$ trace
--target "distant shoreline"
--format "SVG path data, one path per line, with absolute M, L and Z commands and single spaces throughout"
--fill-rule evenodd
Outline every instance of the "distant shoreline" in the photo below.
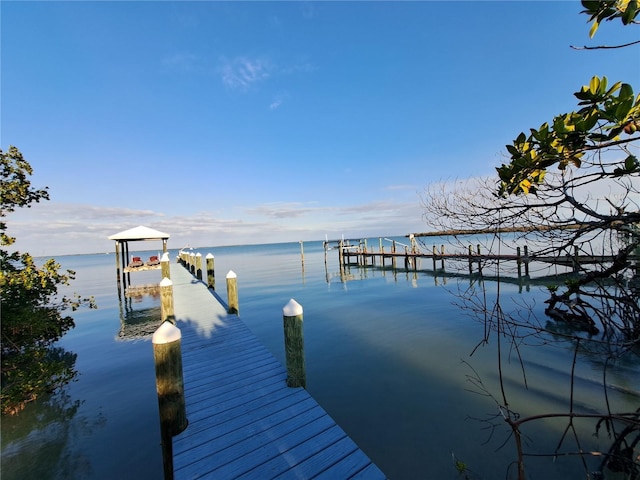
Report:
M 525 232 L 539 231 L 560 230 L 577 229 L 583 226 L 579 224 L 571 224 L 564 226 L 534 226 L 508 227 L 479 229 L 459 230 L 447 230 L 436 232 L 424 232 L 408 234 L 405 236 L 409 238 L 412 234 L 415 237 L 442 236 L 457 235 L 467 235 L 493 233 L 502 233 Z

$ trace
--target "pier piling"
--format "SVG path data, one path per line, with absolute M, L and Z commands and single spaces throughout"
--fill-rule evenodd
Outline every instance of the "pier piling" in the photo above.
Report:
M 303 307 L 292 298 L 283 309 L 283 324 L 287 374 L 287 386 L 292 387 L 301 387 L 306 388 L 306 378 L 304 354 L 303 321 Z
M 238 296 L 237 287 L 237 277 L 236 273 L 230 270 L 226 277 L 227 292 L 228 302 L 228 313 L 233 314 L 239 314 Z
M 161 274 L 163 279 L 166 278 L 170 279 L 170 261 L 168 252 L 166 252 L 162 254 L 160 263 L 161 267 Z
M 207 284 L 209 288 L 215 290 L 215 282 L 214 255 L 210 253 L 206 255 L 207 280 Z
M 173 470 L 173 442 L 172 437 L 184 431 L 187 426 L 187 421 L 184 394 L 184 388 L 181 353 L 181 331 L 170 322 L 163 322 L 153 335 L 152 339 L 154 355 L 155 369 L 161 431 L 164 476 L 165 480 L 170 480 L 174 479 Z
M 198 252 L 195 256 L 195 273 L 196 277 L 200 280 L 202 280 L 203 276 L 202 269 L 202 257 L 201 253 Z
M 172 322 L 170 323 L 175 324 L 175 319 L 173 303 L 173 284 L 170 279 L 165 277 L 159 284 L 160 288 L 161 304 L 161 318 L 162 322 L 167 321 Z
M 195 275 L 195 255 L 192 251 L 189 255 L 189 271 L 190 271 L 192 275 Z

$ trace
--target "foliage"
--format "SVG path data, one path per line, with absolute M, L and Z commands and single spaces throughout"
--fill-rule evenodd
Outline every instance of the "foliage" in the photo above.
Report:
M 636 18 L 640 12 L 637 0 L 583 0 L 582 4 L 585 9 L 581 12 L 590 16 L 589 21 L 592 21 L 592 26 L 590 30 L 590 37 L 594 36 L 602 21 L 611 21 L 620 19 L 624 26 L 632 23 L 636 23 Z
M 508 161 L 496 169 L 499 178 L 476 179 L 454 185 L 432 185 L 424 192 L 423 201 L 427 221 L 439 230 L 478 230 L 523 232 L 515 235 L 516 240 L 526 240 L 529 247 L 528 263 L 552 258 L 559 262 L 571 262 L 568 274 L 551 282 L 542 318 L 534 305 L 518 305 L 511 313 L 502 309 L 499 288 L 495 298 L 476 286 L 458 294 L 463 306 L 484 322 L 486 335 L 479 344 L 497 342 L 500 389 L 498 396 L 475 374 L 468 377 L 475 391 L 494 400 L 498 411 L 490 428 L 507 425 L 517 451 L 516 476 L 526 478 L 525 459 L 544 454 L 529 454 L 523 428 L 531 422 L 551 420 L 565 422 L 556 450 L 548 454 L 555 459 L 561 456 L 577 458 L 583 465 L 587 478 L 593 478 L 586 459 L 590 454 L 602 459 L 599 471 L 621 472 L 625 478 L 640 478 L 640 411 L 618 412 L 612 409 L 607 372 L 623 358 L 631 358 L 637 363 L 640 340 L 640 163 L 634 151 L 640 138 L 640 95 L 635 96 L 631 84 L 622 82 L 610 83 L 606 77 L 595 76 L 574 94 L 578 105 L 574 111 L 557 115 L 550 121 L 517 136 L 513 143 L 506 146 Z M 569 382 L 568 412 L 521 415 L 510 402 L 508 382 L 502 374 L 507 362 L 501 352 L 516 360 L 522 370 L 524 389 L 528 388 L 523 347 L 528 345 L 545 346 L 555 340 L 573 346 L 574 362 L 567 367 Z M 583 13 L 589 15 L 592 37 L 603 22 L 619 20 L 625 25 L 636 24 L 639 11 L 637 0 L 583 1 Z M 602 404 L 585 413 L 576 394 L 576 367 L 582 358 L 596 358 L 602 373 Z M 596 435 L 606 432 L 610 440 L 610 448 L 596 452 L 586 452 L 577 422 L 590 422 Z M 566 453 L 570 441 L 576 449 Z M 504 272 L 505 266 L 497 265 L 498 272 Z
M 640 137 L 640 95 L 634 97 L 633 89 L 628 83 L 617 82 L 609 88 L 607 78 L 594 76 L 589 84 L 574 94 L 582 108 L 576 111 L 559 115 L 554 118 L 551 125 L 544 123 L 537 129 L 531 129 L 531 134 L 520 133 L 512 145 L 506 146 L 512 161 L 497 169 L 501 183 L 499 189 L 499 195 L 536 193 L 538 185 L 543 182 L 548 168 L 555 164 L 561 172 L 572 166 L 579 168 L 586 153 L 632 142 Z M 640 173 L 640 163 L 635 155 L 629 154 L 607 172 L 610 177 L 635 174 Z
M 629 143 L 640 137 L 640 95 L 634 97 L 633 89 L 630 84 L 618 82 L 609 87 L 607 78 L 594 76 L 589 83 L 574 94 L 582 108 L 576 111 L 555 116 L 550 126 L 547 122 L 536 129 L 530 129 L 531 134 L 520 133 L 511 145 L 506 146 L 512 160 L 497 169 L 500 180 L 499 195 L 536 193 L 536 186 L 543 182 L 548 168 L 555 164 L 561 172 L 571 166 L 580 167 L 585 153 L 605 149 L 612 146 Z M 594 36 L 602 21 L 621 20 L 624 25 L 633 24 L 640 11 L 637 0 L 582 0 L 583 12 L 591 17 L 592 25 L 589 36 Z M 629 154 L 611 171 L 611 175 L 626 175 L 640 172 L 640 164 L 634 155 Z
M 6 249 L 16 241 L 6 234 L 7 226 L 4 218 L 17 208 L 28 207 L 33 203 L 49 199 L 47 189 L 34 189 L 29 179 L 33 169 L 16 147 L 11 146 L 6 153 L 0 150 L 0 166 L 2 173 L 0 188 L 0 268 L 1 319 L 1 354 L 2 370 L 1 379 L 2 391 L 0 395 L 2 414 L 14 413 L 22 409 L 25 404 L 45 392 L 50 392 L 70 381 L 75 375 L 74 369 L 75 355 L 53 345 L 74 325 L 73 318 L 62 314 L 69 309 L 74 310 L 84 303 L 95 308 L 92 298 L 58 296 L 58 288 L 74 279 L 74 271 L 60 272 L 60 266 L 52 258 L 39 267 L 29 253 L 10 252 Z

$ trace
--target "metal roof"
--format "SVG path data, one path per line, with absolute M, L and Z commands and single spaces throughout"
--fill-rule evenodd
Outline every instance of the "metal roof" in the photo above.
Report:
M 171 235 L 145 226 L 139 226 L 115 234 L 108 237 L 109 240 L 132 241 L 156 240 L 161 239 L 168 239 Z

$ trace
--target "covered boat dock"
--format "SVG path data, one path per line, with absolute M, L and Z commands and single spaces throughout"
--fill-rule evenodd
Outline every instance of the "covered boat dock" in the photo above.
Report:
M 169 234 L 144 226 L 139 226 L 115 234 L 108 237 L 109 240 L 115 240 L 116 264 L 118 287 L 125 290 L 131 284 L 130 275 L 131 271 L 139 271 L 159 269 L 161 268 L 159 259 L 150 260 L 148 263 L 137 257 L 130 259 L 129 248 L 129 242 L 144 241 L 155 241 L 160 240 L 162 243 L 162 252 L 167 253 L 167 242 L 169 238 Z

